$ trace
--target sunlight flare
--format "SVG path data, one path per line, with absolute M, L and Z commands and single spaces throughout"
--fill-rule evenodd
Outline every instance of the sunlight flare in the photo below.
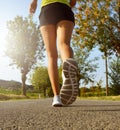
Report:
M 2 28 L 1 30 L 0 28 L 0 56 L 3 55 L 5 48 L 5 44 L 6 38 L 5 40 L 7 33 L 7 29 L 6 28 Z

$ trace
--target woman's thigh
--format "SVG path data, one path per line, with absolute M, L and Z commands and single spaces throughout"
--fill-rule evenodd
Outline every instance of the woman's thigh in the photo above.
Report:
M 57 34 L 58 46 L 63 45 L 61 44 L 66 44 L 70 45 L 71 35 L 72 37 L 72 32 L 74 27 L 74 23 L 70 21 L 66 20 L 64 20 L 60 21 L 57 25 Z
M 41 26 L 40 29 L 43 39 L 46 49 L 48 57 L 56 57 L 57 55 L 56 39 L 56 26 L 54 25 L 44 25 L 46 26 Z

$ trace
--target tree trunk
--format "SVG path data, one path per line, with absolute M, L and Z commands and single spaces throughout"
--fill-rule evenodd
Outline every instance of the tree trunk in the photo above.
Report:
M 118 0 L 118 9 L 119 21 L 119 25 L 120 23 L 120 1 Z
M 105 62 L 106 74 L 106 96 L 108 96 L 108 62 L 107 57 L 108 59 L 107 54 L 107 52 L 105 52 Z
M 44 88 L 44 97 L 46 97 L 46 88 Z
M 22 95 L 26 96 L 26 82 L 25 84 L 26 80 L 26 74 L 24 73 L 22 73 Z

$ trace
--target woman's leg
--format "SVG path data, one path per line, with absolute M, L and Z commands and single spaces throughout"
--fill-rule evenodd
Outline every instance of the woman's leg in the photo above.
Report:
M 58 46 L 62 60 L 65 61 L 65 59 L 69 58 L 73 58 L 73 52 L 71 46 L 70 48 L 70 43 L 72 32 L 74 27 L 74 23 L 70 21 L 64 20 L 60 22 L 57 24 L 57 38 Z
M 60 22 L 57 25 L 57 31 L 58 43 L 61 56 L 61 57 L 63 61 L 63 65 L 62 76 L 63 82 L 62 87 L 60 93 L 61 100 L 64 105 L 72 104 L 76 99 L 77 97 L 79 84 L 78 83 L 78 79 L 77 75 L 78 67 L 77 63 L 73 58 L 73 52 L 71 47 L 70 46 L 70 42 L 73 29 L 74 25 L 73 22 L 65 20 Z
M 54 25 L 45 25 L 47 26 L 42 26 L 40 29 L 44 42 L 46 48 L 48 60 L 48 70 L 49 76 L 51 83 L 54 95 L 59 95 L 59 87 L 58 89 L 59 85 L 58 76 L 57 59 L 58 57 L 56 43 L 56 26 Z

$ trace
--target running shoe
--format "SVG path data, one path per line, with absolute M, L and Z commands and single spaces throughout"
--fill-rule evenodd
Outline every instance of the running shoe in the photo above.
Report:
M 52 106 L 57 107 L 62 107 L 63 106 L 59 95 L 55 95 L 57 96 L 54 96 L 52 104 Z
M 63 104 L 66 105 L 72 104 L 76 99 L 78 95 L 79 84 L 78 73 L 78 65 L 76 61 L 72 58 L 70 58 L 66 59 L 63 63 L 63 68 L 62 73 L 63 83 L 62 87 L 60 91 L 60 97 Z

